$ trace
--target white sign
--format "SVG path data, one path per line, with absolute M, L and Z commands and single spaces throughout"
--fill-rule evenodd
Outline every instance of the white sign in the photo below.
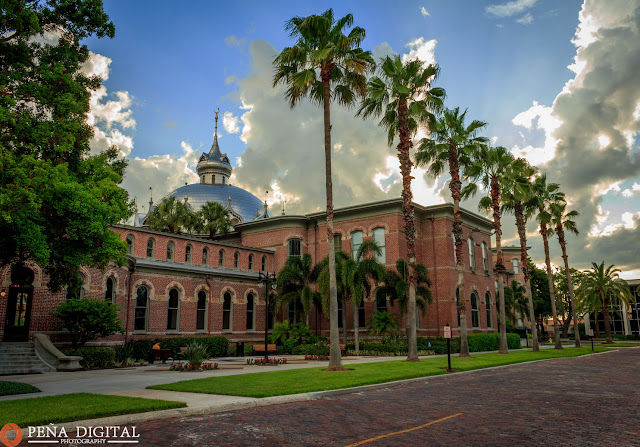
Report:
M 593 337 L 594 336 L 594 332 L 593 329 L 590 329 L 589 332 L 589 336 Z
M 451 327 L 449 326 L 445 326 L 444 329 L 444 338 L 451 338 Z

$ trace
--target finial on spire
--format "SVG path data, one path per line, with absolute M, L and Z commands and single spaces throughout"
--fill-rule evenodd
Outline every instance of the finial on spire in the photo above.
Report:
M 268 190 L 265 191 L 265 196 L 264 203 L 265 209 L 267 206 L 267 199 L 269 192 Z
M 285 208 L 286 200 L 283 199 L 282 206 L 282 211 L 281 213 L 284 217 L 285 213 Z
M 215 132 L 214 132 L 217 136 L 217 129 L 218 119 L 218 115 L 220 111 L 218 107 L 218 110 L 214 112 L 215 114 Z
M 149 203 L 150 205 L 150 209 L 153 204 L 152 195 L 152 187 L 149 187 L 150 193 L 150 199 Z

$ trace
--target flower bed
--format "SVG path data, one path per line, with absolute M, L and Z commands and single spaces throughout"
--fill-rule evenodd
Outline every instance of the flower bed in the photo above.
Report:
M 304 359 L 307 360 L 314 360 L 318 361 L 319 360 L 324 361 L 329 360 L 330 356 L 328 355 L 305 355 Z
M 194 364 L 182 363 L 178 363 L 170 366 L 170 371 L 180 371 L 178 372 L 187 371 L 204 371 L 215 370 L 219 369 L 218 363 L 210 363 Z
M 281 364 L 286 364 L 288 359 L 284 358 L 270 358 L 266 362 L 264 358 L 248 358 L 246 361 L 247 365 L 270 366 L 275 366 Z

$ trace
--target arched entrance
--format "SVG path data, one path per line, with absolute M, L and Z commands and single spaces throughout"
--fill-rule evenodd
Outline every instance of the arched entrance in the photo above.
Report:
M 22 342 L 28 340 L 31 310 L 32 304 L 34 274 L 32 270 L 24 266 L 15 266 L 12 268 L 11 279 L 12 283 L 9 289 L 7 305 L 6 319 L 4 331 L 3 341 L 8 342 Z

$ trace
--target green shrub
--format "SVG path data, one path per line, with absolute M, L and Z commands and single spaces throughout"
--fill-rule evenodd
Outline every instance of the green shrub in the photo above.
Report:
M 322 343 L 318 344 L 304 344 L 297 346 L 293 349 L 292 354 L 301 355 L 329 355 L 330 350 L 326 344 L 327 343 Z
M 182 353 L 183 358 L 191 365 L 201 365 L 208 357 L 208 351 L 206 347 L 194 341 L 190 343 Z
M 123 363 L 130 359 L 134 359 L 134 350 L 131 344 L 125 345 L 120 345 L 115 348 L 115 361 L 119 363 Z
M 121 321 L 117 317 L 118 307 L 109 303 L 103 299 L 86 298 L 81 300 L 75 299 L 71 299 L 62 303 L 51 313 L 62 321 L 64 327 L 68 330 L 71 340 L 73 348 L 83 347 L 87 341 L 93 340 L 99 337 L 105 337 L 115 333 L 124 331 Z
M 114 365 L 116 351 L 110 348 L 96 347 L 86 347 L 84 348 L 63 350 L 63 353 L 67 355 L 78 356 L 82 356 L 82 360 L 80 361 L 80 365 L 87 368 L 104 368 L 113 366 Z
M 278 354 L 292 354 L 294 349 L 299 345 L 299 343 L 297 339 L 294 338 L 290 338 L 285 341 L 283 345 L 278 347 Z
M 159 341 L 161 349 L 170 349 L 174 356 L 180 354 L 180 347 L 186 347 L 192 343 L 196 343 L 206 349 L 207 353 L 207 357 L 219 357 L 226 356 L 229 343 L 226 337 L 222 336 L 214 336 L 210 337 L 175 337 L 160 339 L 143 339 L 130 341 L 127 346 L 131 346 L 132 352 L 132 357 L 138 360 L 142 359 L 147 360 L 151 352 L 152 346 Z
M 408 347 L 406 343 L 398 342 L 389 342 L 385 343 L 375 342 L 360 342 L 359 346 L 360 350 L 370 354 L 366 355 L 402 355 L 408 353 Z M 355 343 L 351 342 L 346 345 L 347 351 L 354 352 L 355 350 Z
M 468 334 L 468 344 L 470 352 L 497 351 L 499 348 L 499 333 L 488 333 L 486 334 Z M 446 339 L 442 337 L 433 338 L 429 337 L 418 337 L 418 350 L 431 350 L 438 354 L 447 354 L 447 348 Z M 518 334 L 514 333 L 507 333 L 507 343 L 509 349 L 515 349 L 520 348 L 520 338 Z M 459 353 L 460 349 L 460 341 L 458 337 L 450 339 L 452 353 Z
M 41 390 L 29 384 L 17 382 L 0 381 L 0 396 L 13 395 L 18 394 L 35 393 L 40 392 Z
M 236 355 L 237 349 L 236 344 L 229 344 L 227 349 L 226 356 L 231 357 L 235 357 Z

